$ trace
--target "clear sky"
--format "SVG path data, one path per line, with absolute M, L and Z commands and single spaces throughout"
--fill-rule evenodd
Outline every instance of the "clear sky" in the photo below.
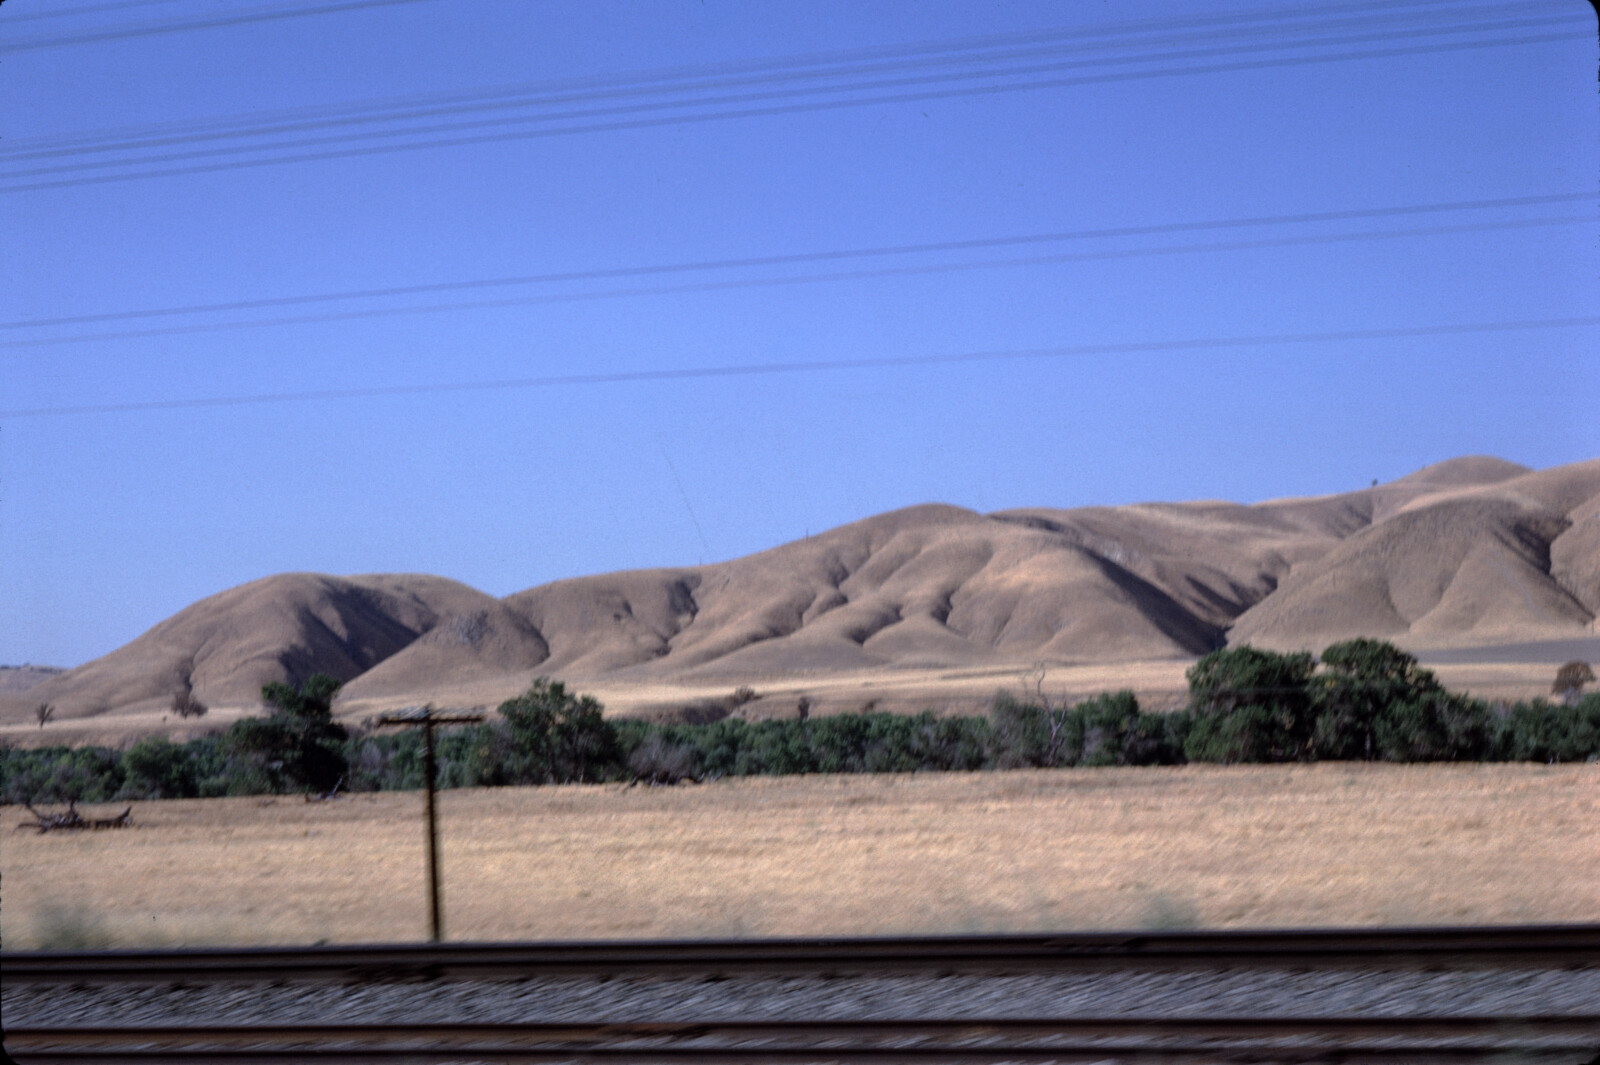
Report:
M 1449 457 L 1486 452 L 1539 468 L 1600 456 L 1600 107 L 1595 13 L 1583 0 L 1498 2 L 852 2 L 371 0 L 164 0 L 135 4 L 5 0 L 0 28 L 0 662 L 75 665 L 111 650 L 198 598 L 273 572 L 433 572 L 502 595 L 563 576 L 731 558 L 892 508 L 936 500 L 977 509 L 1316 494 L 1354 489 Z

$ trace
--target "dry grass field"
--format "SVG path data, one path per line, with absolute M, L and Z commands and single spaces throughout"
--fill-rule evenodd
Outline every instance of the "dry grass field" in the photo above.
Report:
M 736 709 L 733 715 L 751 720 L 793 717 L 800 697 L 808 701 L 812 715 L 877 711 L 977 715 L 987 713 L 999 689 L 1025 695 L 1037 683 L 1029 663 L 948 668 L 886 668 L 790 674 L 750 674 L 688 679 L 617 677 L 567 678 L 574 690 L 598 697 L 610 715 L 660 721 L 702 721 L 728 715 L 728 696 L 738 687 L 749 684 L 761 697 Z M 139 736 L 155 733 L 180 741 L 227 728 L 234 720 L 263 712 L 257 704 L 213 707 L 206 717 L 180 723 L 162 708 L 56 721 L 41 729 L 33 719 L 0 723 L 0 741 L 21 747 L 94 744 L 124 747 Z M 1187 698 L 1185 671 L 1194 663 L 1190 658 L 1049 666 L 1043 684 L 1051 698 L 1070 702 L 1125 688 L 1135 691 L 1142 705 L 1157 710 L 1181 706 Z M 1446 686 L 1484 699 L 1513 701 L 1547 695 L 1557 666 L 1551 662 L 1509 660 L 1515 647 L 1482 649 L 1481 659 L 1429 664 Z M 540 671 L 533 668 L 515 676 L 437 686 L 428 693 L 438 706 L 492 708 L 524 691 Z M 340 698 L 334 708 L 339 719 L 352 726 L 379 712 L 418 702 L 417 697 Z
M 1600 920 L 1600 766 L 1322 764 L 1290 767 L 1204 767 L 749 779 L 674 788 L 586 786 L 458 791 L 441 795 L 448 934 L 457 939 L 909 933 L 1130 927 L 1341 925 Z M 45 835 L 7 830 L 1 859 L 4 946 L 403 941 L 425 935 L 421 795 L 388 792 L 311 805 L 292 797 L 136 803 L 132 831 Z

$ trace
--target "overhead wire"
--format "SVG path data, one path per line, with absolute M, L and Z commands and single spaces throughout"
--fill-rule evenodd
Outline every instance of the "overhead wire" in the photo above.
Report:
M 910 277 L 1010 267 L 1050 265 L 1092 261 L 1266 249 L 1321 244 L 1451 235 L 1509 229 L 1545 227 L 1596 222 L 1594 215 L 1492 221 L 1445 226 L 1335 234 L 1317 234 L 1241 241 L 1050 254 L 973 262 L 907 265 L 765 278 L 742 278 L 569 293 L 530 295 L 381 308 L 369 308 L 240 321 L 161 326 L 153 328 L 0 341 L 0 348 L 34 347 L 294 325 L 394 317 L 446 312 L 704 293 L 742 289 L 779 287 L 891 277 Z
M 437 124 L 419 129 L 379 130 L 252 145 L 215 147 L 179 152 L 0 172 L 0 181 L 77 174 L 48 180 L 0 186 L 0 192 L 16 192 L 149 177 L 169 176 L 420 149 L 786 114 L 1141 79 L 1270 67 L 1565 40 L 1573 34 L 1549 33 L 1244 61 L 1041 78 L 1039 72 L 1108 64 L 1143 63 L 1325 44 L 1332 38 L 1294 44 L 1248 45 L 1052 63 L 1023 69 L 1032 80 L 901 91 L 902 86 L 1014 77 L 1018 71 L 969 70 L 850 83 L 835 83 L 695 98 L 652 100 L 581 110 Z M 444 136 L 452 132 L 493 125 L 578 122 L 580 124 Z M 215 158 L 247 152 L 274 152 L 278 154 L 160 168 L 162 163 Z M 420 136 L 398 143 L 351 145 L 351 140 Z M 834 95 L 850 94 L 841 99 L 810 99 L 792 103 L 762 103 L 801 96 Z M 84 174 L 98 167 L 146 167 L 107 174 Z M 606 119 L 606 115 L 638 115 L 649 111 L 661 112 L 647 117 Z M 1539 25 L 1555 25 L 1567 16 L 1536 19 Z M 1414 32 L 1432 35 L 1450 31 L 1449 27 Z M 1407 34 L 1390 32 L 1375 37 L 1387 40 Z M 326 144 L 335 146 L 313 151 L 294 151 Z M 1481 31 L 1482 24 L 1475 24 L 1462 32 Z M 712 105 L 712 111 L 683 110 Z M 1353 38 L 1348 35 L 1337 39 L 1348 44 Z
M 829 82 L 781 91 L 673 99 L 575 111 L 557 112 L 430 126 L 372 131 L 360 136 L 403 136 L 481 127 L 487 124 L 584 119 L 656 109 L 745 103 L 817 93 L 838 93 L 895 88 L 940 81 L 998 78 L 1095 65 L 1157 62 L 1237 53 L 1457 33 L 1557 25 L 1571 20 L 1558 15 L 1527 19 L 1506 19 L 1403 31 L 1387 28 L 1383 32 L 1173 52 L 1154 52 L 996 70 L 994 62 L 1060 52 L 1063 48 L 1033 49 L 1017 55 L 979 57 L 989 64 L 980 70 L 852 83 Z M 398 111 L 392 107 L 317 119 L 240 126 L 237 122 L 160 136 L 37 146 L 22 145 L 0 152 L 0 159 L 11 161 L 184 144 L 210 140 L 265 136 L 322 128 L 431 117 L 452 112 L 518 109 L 632 96 L 758 85 L 822 76 L 833 78 L 934 65 L 971 64 L 975 57 L 965 55 L 910 63 L 889 63 L 821 74 L 783 70 L 733 79 L 724 78 L 685 87 L 641 88 L 629 83 L 603 89 L 416 108 Z M 71 168 L 171 161 L 196 157 L 198 153 L 172 154 L 87 162 L 58 167 L 13 171 L 11 177 L 61 172 Z M 270 143 L 271 148 L 311 146 L 327 142 L 326 138 Z M 209 154 L 261 149 L 246 145 L 212 147 Z M 345 131 L 342 140 L 359 135 Z
M 455 291 L 639 277 L 959 251 L 983 250 L 1061 242 L 1164 235 L 1219 230 L 1255 228 L 1565 204 L 1600 200 L 1595 192 L 1569 192 L 1528 196 L 1462 200 L 1326 211 L 1247 216 L 1224 219 L 1092 228 L 1019 235 L 880 246 L 519 275 L 418 284 L 40 318 L 0 321 L 0 330 L 30 329 L 161 317 L 263 309 L 321 303 L 431 294 Z
M 280 394 L 91 407 L 49 408 L 0 412 L 0 416 L 19 417 L 58 413 L 89 413 L 199 405 L 208 406 L 250 402 L 274 402 L 292 399 L 404 394 L 418 390 L 427 391 L 520 387 L 659 379 L 689 376 L 728 376 L 753 373 L 779 373 L 1016 358 L 1052 357 L 1079 354 L 1172 350 L 1197 347 L 1220 347 L 1430 335 L 1449 333 L 1561 327 L 1596 324 L 1597 319 L 1576 318 L 1519 322 L 1317 334 L 1288 334 L 1266 337 L 1160 342 L 1129 345 L 1106 345 L 1005 352 L 983 352 L 954 355 L 861 360 L 841 360 L 747 366 L 711 367 L 678 371 L 646 371 L 622 374 L 574 375 L 506 381 Z M 225 164 L 118 175 L 99 175 L 83 181 L 0 187 L 3 192 L 127 178 L 201 172 L 246 166 L 368 154 L 535 136 L 546 136 L 648 126 L 656 124 L 692 122 L 898 102 L 1144 78 L 1358 59 L 1571 39 L 1572 34 L 1545 34 L 1481 39 L 1411 47 L 1393 47 L 1335 54 L 1281 57 L 1263 60 L 1052 79 L 1015 84 L 968 86 L 961 89 L 931 90 L 837 100 L 811 101 L 804 104 L 738 108 L 715 113 L 682 114 L 629 122 L 609 122 L 548 130 L 533 130 L 395 145 L 375 145 L 331 153 L 248 160 L 232 160 Z M 234 310 L 454 290 L 468 288 L 616 277 L 691 270 L 774 265 L 782 263 L 904 254 L 934 250 L 961 250 L 1047 240 L 1181 231 L 1194 228 L 1220 228 L 1236 225 L 1269 224 L 1263 220 L 1231 220 L 1217 223 L 1180 223 L 1172 226 L 1138 227 L 1071 234 L 1040 235 L 934 244 L 690 264 L 677 264 L 504 279 L 493 279 L 274 299 L 72 317 L 59 319 L 0 323 L 4 328 L 33 328 L 43 325 Z M 1420 229 L 1346 234 L 1318 234 L 1223 244 L 1171 246 L 1160 248 L 1116 249 L 988 262 L 905 266 L 800 277 L 725 280 L 664 287 L 519 298 L 513 301 L 483 301 L 426 307 L 369 309 L 339 313 L 338 317 L 423 312 L 464 307 L 571 299 L 591 299 L 725 287 L 770 284 L 789 284 L 854 277 L 985 268 L 998 266 L 1157 254 L 1173 254 L 1321 242 L 1378 239 L 1501 228 L 1565 224 L 1590 218 L 1522 219 Z M 1357 43 L 1374 39 L 1374 35 L 1358 36 L 1341 36 L 1258 45 L 1237 45 L 1223 48 L 1128 55 L 1003 70 L 967 71 L 898 80 L 831 84 L 802 89 L 645 104 L 628 105 L 634 114 L 648 107 L 665 108 L 736 104 L 784 98 L 783 93 L 846 93 L 900 88 L 936 80 L 969 80 L 1024 75 L 1095 65 L 1165 62 L 1261 51 Z M 1394 31 L 1378 35 L 1379 39 L 1392 40 L 1399 36 L 1437 36 L 1447 33 L 1478 33 L 1557 24 L 1561 19 L 1543 17 L 1517 20 L 1500 19 L 1490 23 L 1458 23 L 1451 27 Z M 1358 212 L 1330 212 L 1292 217 L 1294 221 L 1325 220 L 1468 208 L 1464 205 L 1423 205 Z M 238 125 L 241 120 L 227 120 L 211 124 L 209 132 L 190 131 L 195 139 L 238 138 L 253 135 L 250 129 Z M 394 105 L 375 105 L 365 117 L 350 118 L 348 109 L 343 117 L 319 119 L 322 124 L 335 123 L 395 121 Z M 527 117 L 519 121 L 561 121 L 591 119 L 599 114 L 630 112 L 616 108 Z M 1548 197 L 1518 198 L 1493 203 L 1497 206 L 1565 202 L 1589 198 L 1585 193 Z M 411 2 L 417 0 L 367 0 L 358 3 L 323 5 L 302 13 L 319 13 L 331 10 Z M 182 329 L 242 328 L 291 321 L 286 319 L 176 327 Z M 58 149 L 62 153 L 116 150 L 128 145 L 98 146 L 81 140 Z M 931 65 L 949 66 L 973 61 L 966 57 L 946 55 L 925 61 Z M 597 90 L 595 97 L 638 94 L 639 89 L 613 86 Z M 808 75 L 791 70 L 766 76 L 769 82 L 797 79 Z M 1380 4 L 1332 5 L 1324 10 L 1351 10 L 1393 6 Z M 529 107 L 528 101 L 500 101 L 497 107 Z M 1014 53 L 1007 59 L 1036 58 L 1041 50 L 1035 47 L 1029 54 Z M 415 135 L 417 131 L 381 131 L 377 136 Z M 419 132 L 431 135 L 454 127 L 431 127 Z M 265 149 L 238 147 L 225 150 L 234 152 Z M 113 165 L 137 165 L 138 161 L 122 161 Z M 1151 23 L 1170 30 L 1171 23 Z M 36 147 L 33 158 L 46 157 Z M 746 83 L 761 83 L 761 79 L 745 78 Z M 1230 20 L 1224 17 L 1211 20 L 1215 24 Z M 0 175 L 0 181 L 20 174 Z M 178 161 L 158 158 L 147 162 Z M 1410 10 L 1410 16 L 1428 13 Z M 283 133 L 287 126 L 269 131 Z M 849 71 L 854 75 L 873 71 Z M 938 46 L 927 46 L 927 50 L 937 51 Z M 1273 12 L 1281 20 L 1287 16 Z M 558 102 L 571 103 L 571 97 Z
M 1557 25 L 1569 19 L 1545 17 L 1412 31 L 1394 30 L 1287 44 L 1251 45 L 1086 60 L 1060 61 L 1002 70 L 984 69 L 815 86 L 684 99 L 671 99 L 464 121 L 405 128 L 358 131 L 269 143 L 271 149 L 312 147 L 324 144 L 542 122 L 589 120 L 607 116 L 718 105 L 741 104 L 806 95 L 847 93 L 905 87 L 932 82 L 971 81 L 1111 64 L 1141 63 L 1278 49 L 1480 31 Z M 328 127 L 433 116 L 455 110 L 493 110 L 531 106 L 523 101 L 476 108 L 437 108 L 395 116 L 384 115 L 360 120 L 335 120 L 262 127 L 225 133 L 199 133 L 67 148 L 22 150 L 0 155 L 0 160 L 37 159 L 175 145 L 211 140 L 256 137 Z M 126 158 L 106 159 L 12 171 L 5 177 L 23 177 L 105 167 L 170 162 L 264 149 L 249 144 Z M 548 99 L 537 103 L 560 103 L 637 94 L 629 89 L 610 92 Z M 793 80 L 804 75 L 785 75 L 718 83 L 716 88 Z
M 94 3 L 64 6 L 59 4 L 54 4 L 47 10 L 40 11 L 24 10 L 21 14 L 5 15 L 8 24 L 76 17 L 110 11 L 127 12 L 129 4 L 127 0 L 113 0 L 113 2 Z M 185 0 L 143 0 L 144 6 L 152 6 L 185 2 Z M 41 0 L 41 3 L 53 3 L 53 0 Z
M 582 126 L 471 135 L 353 148 L 341 148 L 221 162 L 0 185 L 0 194 L 39 191 L 152 178 L 183 176 L 268 166 L 315 162 L 419 150 L 607 132 L 622 132 L 668 125 L 683 126 L 745 118 L 758 118 L 847 109 L 878 104 L 906 103 L 1144 79 L 1230 72 L 1353 60 L 1389 58 L 1418 54 L 1576 40 L 1579 35 L 1558 33 L 1420 47 L 1394 48 L 1292 59 L 1243 62 L 1131 73 L 1053 79 L 1022 84 L 987 86 L 750 108 L 644 119 L 595 123 Z M 0 180 L 17 175 L 0 173 Z
M 0 44 L 0 54 L 4 54 L 204 29 L 226 28 L 239 25 L 433 1 L 431 0 L 340 0 L 336 2 L 291 8 L 278 7 L 199 18 L 177 19 L 30 39 Z M 95 10 L 104 10 L 113 6 L 126 10 L 129 5 L 101 5 Z M 84 8 L 77 11 L 63 11 L 61 15 L 87 13 L 91 8 Z
M 344 400 L 433 394 L 516 390 L 715 378 L 735 378 L 806 373 L 935 366 L 1096 356 L 1153 354 L 1197 350 L 1214 350 L 1481 334 L 1600 326 L 1600 316 L 1577 316 L 1562 318 L 1349 330 L 1076 345 L 922 355 L 724 365 L 665 369 L 550 375 L 496 380 L 246 394 L 242 395 L 0 410 L 0 419 L 127 413 L 145 411 L 209 408 L 324 400 Z
M 447 114 L 585 101 L 711 87 L 755 85 L 795 80 L 1031 57 L 1063 52 L 1106 51 L 1120 42 L 1090 39 L 1129 31 L 1110 27 L 994 36 L 905 46 L 786 57 L 761 63 L 716 64 L 651 71 L 629 76 L 526 83 L 474 91 L 379 99 L 343 105 L 264 112 L 27 141 L 0 149 L 0 159 L 25 159 L 163 145 Z M 1281 25 L 1248 25 L 1219 34 L 1208 19 L 1164 24 L 1161 36 L 1136 42 L 1142 45 L 1281 34 Z M 1425 27 L 1427 33 L 1465 32 L 1523 24 L 1526 20 L 1508 20 L 1501 5 L 1451 8 L 1455 23 Z M 1433 12 L 1402 7 L 1350 18 L 1324 19 L 1310 29 L 1403 27 Z M 1536 17 L 1535 24 L 1570 20 L 1570 13 Z M 1370 4 L 1338 5 L 1330 11 L 1369 10 Z M 1490 23 L 1463 23 L 1469 15 L 1496 16 Z M 1304 43 L 1279 39 L 1276 46 L 1289 47 Z
M 387 98 L 344 105 L 306 107 L 274 112 L 250 112 L 218 119 L 188 120 L 75 134 L 58 138 L 25 140 L 16 148 L 0 148 L 0 157 L 31 154 L 31 147 L 94 147 L 107 143 L 109 138 L 195 133 L 247 132 L 264 124 L 332 118 L 355 121 L 395 117 L 394 111 L 448 105 L 482 106 L 517 97 L 588 89 L 612 90 L 624 85 L 639 88 L 739 74 L 782 72 L 854 62 L 912 57 L 935 57 L 954 52 L 1128 33 L 1154 28 L 1168 30 L 1244 22 L 1256 22 L 1379 9 L 1394 17 L 1396 13 L 1420 17 L 1450 0 L 1359 0 L 1352 2 L 1254 10 L 1233 15 L 1177 20 L 1155 20 L 1062 30 L 990 36 L 904 46 L 864 48 L 788 57 L 776 60 L 708 64 L 651 70 L 621 80 L 608 76 L 529 83 L 474 91 Z
M 1142 28 L 1162 28 L 1177 25 L 1217 25 L 1268 20 L 1289 21 L 1330 12 L 1361 9 L 1440 8 L 1460 4 L 1458 0 L 1346 0 L 1345 2 L 1258 7 L 1225 14 L 1178 19 L 1158 18 L 1083 27 L 1073 32 L 1089 35 L 1120 32 L 1135 32 Z M 127 1 L 84 5 L 6 16 L 9 24 L 128 10 Z M 191 17 L 93 31 L 110 35 L 126 33 L 140 37 L 154 30 L 173 31 L 209 27 L 210 19 Z M 348 6 L 342 2 L 294 9 L 278 7 L 214 17 L 251 19 L 258 13 L 290 18 L 323 13 L 328 9 Z M 421 0 L 348 0 L 349 6 L 386 6 L 417 2 Z M 839 54 L 865 54 L 875 49 L 867 48 Z M 61 40 L 50 46 L 91 42 Z M 174 0 L 144 0 L 144 4 L 178 2 Z M 35 39 L 32 43 L 43 44 L 45 39 Z
M 1301 15 L 1377 9 L 1441 8 L 1454 0 L 1362 0 L 1351 3 L 1304 5 L 1292 8 L 1254 9 L 1254 13 L 1181 20 L 1151 20 L 1100 27 L 1080 27 L 1070 30 L 1036 31 L 897 46 L 861 48 L 791 56 L 773 60 L 724 62 L 652 69 L 630 77 L 628 84 L 646 85 L 721 75 L 739 74 L 885 58 L 940 54 L 953 50 L 1008 46 L 1032 42 L 1136 31 L 1141 27 L 1173 28 L 1261 20 L 1270 14 L 1285 18 Z M 103 137 L 230 126 L 243 121 L 271 121 L 320 117 L 392 108 L 491 100 L 509 95 L 613 87 L 619 83 L 616 75 L 606 75 L 526 83 L 487 89 L 392 97 L 339 105 L 320 105 L 270 112 L 252 112 L 219 119 L 187 120 L 88 132 L 26 143 L 69 144 Z

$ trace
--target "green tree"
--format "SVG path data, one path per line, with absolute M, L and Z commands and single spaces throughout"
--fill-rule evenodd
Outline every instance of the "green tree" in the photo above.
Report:
M 191 798 L 199 795 L 199 773 L 191 747 L 172 743 L 163 737 L 152 736 L 139 740 L 122 755 L 122 766 L 125 777 L 124 791 L 138 797 L 153 798 Z
M 1190 727 L 1184 741 L 1184 752 L 1191 761 L 1224 762 L 1287 762 L 1308 757 L 1314 721 L 1310 682 L 1316 664 L 1309 652 L 1282 654 L 1246 646 L 1210 652 L 1188 670 Z
M 1592 693 L 1572 704 L 1554 704 L 1542 699 L 1513 705 L 1504 724 L 1504 746 L 1500 756 L 1510 760 L 1548 762 L 1578 762 L 1600 757 L 1600 693 Z
M 1047 766 L 1055 764 L 1051 741 L 1054 737 L 1051 726 L 1057 724 L 1039 704 L 1019 700 L 1009 692 L 1002 690 L 996 694 L 989 713 L 993 744 L 992 761 L 1000 768 L 1014 768 L 1026 766 Z
M 1321 656 L 1323 671 L 1311 682 L 1316 715 L 1314 742 L 1317 753 L 1326 758 L 1372 760 L 1384 756 L 1379 731 L 1395 737 L 1397 724 L 1388 720 L 1405 707 L 1405 719 L 1414 723 L 1440 712 L 1434 697 L 1442 695 L 1442 687 L 1431 672 L 1420 667 L 1416 658 L 1388 642 L 1363 637 L 1330 645 Z
M 346 729 L 332 720 L 331 703 L 342 682 L 320 672 L 310 677 L 298 688 L 277 681 L 262 688 L 262 699 L 274 709 L 266 717 L 241 719 L 231 726 L 224 737 L 230 753 L 250 761 L 264 774 L 274 790 L 281 790 L 285 784 L 320 792 L 332 788 L 348 771 L 345 743 L 349 736 Z
M 621 750 L 615 725 L 603 718 L 603 706 L 591 696 L 578 696 L 568 692 L 563 683 L 539 677 L 526 693 L 499 706 L 510 741 L 506 767 L 512 780 L 529 783 L 578 782 L 603 778 L 620 765 Z
M 1376 748 L 1379 756 L 1393 762 L 1478 761 L 1491 754 L 1495 743 L 1495 724 L 1489 707 L 1481 701 L 1436 688 L 1391 701 L 1379 716 L 1375 732 Z
M 1082 722 L 1076 730 L 1080 742 L 1071 763 L 1086 766 L 1110 766 L 1127 764 L 1127 748 L 1130 739 L 1136 735 L 1140 722 L 1140 709 L 1134 693 L 1128 689 L 1113 693 L 1103 693 L 1078 705 L 1073 710 Z

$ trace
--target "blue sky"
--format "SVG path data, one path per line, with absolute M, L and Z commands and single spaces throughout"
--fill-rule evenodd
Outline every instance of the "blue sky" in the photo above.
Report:
M 1600 110 L 1594 11 L 1579 0 L 1421 3 L 694 3 L 286 2 L 273 10 L 337 9 L 262 20 L 267 4 L 172 0 L 129 6 L 8 0 L 0 12 L 0 625 L 0 662 L 74 665 L 109 651 L 195 599 L 276 571 L 441 573 L 499 595 L 569 575 L 727 559 L 891 508 L 938 500 L 979 510 L 1348 491 L 1459 454 L 1490 453 L 1540 468 L 1599 455 Z M 365 105 L 418 115 L 388 126 L 354 121 Z M 273 306 L 151 315 L 142 312 L 258 300 Z M 611 271 L 608 277 L 484 284 L 545 275 Z M 399 286 L 410 293 L 304 301 Z

